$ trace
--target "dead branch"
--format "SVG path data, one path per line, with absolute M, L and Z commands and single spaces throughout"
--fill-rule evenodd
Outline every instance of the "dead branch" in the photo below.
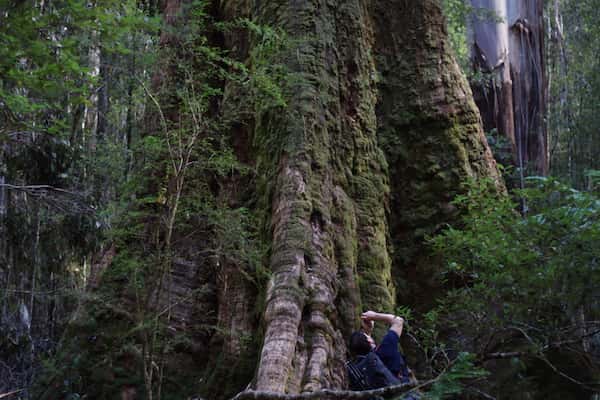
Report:
M 536 358 L 542 361 L 557 374 L 567 380 L 587 390 L 594 392 L 596 389 L 589 384 L 578 380 L 563 372 L 551 362 L 549 361 L 543 353 L 543 348 L 538 351 L 530 354 L 531 356 Z M 538 344 L 522 329 L 518 327 L 511 327 L 522 333 L 525 339 L 531 344 L 535 347 L 538 347 Z M 596 383 L 592 383 L 591 385 L 596 385 Z
M 318 391 L 299 394 L 289 394 L 261 391 L 248 390 L 241 392 L 230 400 L 366 400 L 378 396 L 385 397 L 408 393 L 430 385 L 439 379 L 439 377 L 421 384 L 413 383 L 409 383 L 386 387 L 378 389 L 363 391 L 334 390 L 326 389 Z
M 493 359 L 500 359 L 515 358 L 521 357 L 528 354 L 529 353 L 521 352 L 498 352 L 494 353 L 489 353 L 485 355 L 484 354 L 483 361 L 485 361 Z
M 51 207 L 66 214 L 74 214 L 76 213 L 90 215 L 95 215 L 96 211 L 95 208 L 88 204 L 83 194 L 48 185 L 15 185 L 7 183 L 1 183 L 0 186 L 9 190 L 19 191 L 27 194 L 47 204 Z
M 48 185 L 22 185 L 4 184 L 0 184 L 0 187 L 6 187 L 7 189 L 14 190 L 23 191 L 33 195 L 38 195 L 49 192 L 55 192 L 67 194 L 75 196 L 81 196 L 80 194 L 63 189 L 55 187 Z
M 573 344 L 581 343 L 583 339 L 595 336 L 600 334 L 600 330 L 596 330 L 591 332 L 574 337 L 573 339 L 554 342 L 550 343 L 546 345 L 542 348 L 542 352 L 546 351 L 549 349 L 556 349 L 566 345 Z
M 565 373 L 560 370 L 543 355 L 540 354 L 535 357 L 542 361 L 549 367 L 557 374 L 567 380 L 583 388 L 592 392 L 596 392 L 598 389 L 593 387 L 589 385 L 596 385 L 596 383 L 585 383 L 578 380 Z
M 468 387 L 467 390 L 472 392 L 487 400 L 497 400 L 496 398 L 478 389 L 472 387 Z
M 0 394 L 0 399 L 6 398 L 13 395 L 21 392 L 25 390 L 26 389 L 17 389 L 19 390 L 15 390 L 8 392 Z

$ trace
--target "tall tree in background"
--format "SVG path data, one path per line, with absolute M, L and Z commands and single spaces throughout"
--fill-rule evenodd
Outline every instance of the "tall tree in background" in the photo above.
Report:
M 545 55 L 544 2 L 540 0 L 515 1 L 509 0 L 471 0 L 474 12 L 471 21 L 471 55 L 473 67 L 476 72 L 473 86 L 476 100 L 482 115 L 486 132 L 496 130 L 500 136 L 506 138 L 514 164 L 519 170 L 521 178 L 526 175 L 547 175 L 549 167 L 547 129 L 546 125 L 547 91 Z
M 0 343 L 3 362 L 0 366 L 0 391 L 29 385 L 42 356 L 53 351 L 77 303 L 75 294 L 84 290 L 95 250 L 100 243 L 101 228 L 112 224 L 106 210 L 110 201 L 116 200 L 116 188 L 126 174 L 120 163 L 127 151 L 119 140 L 111 140 L 124 124 L 119 110 L 128 100 L 124 90 L 114 90 L 112 110 L 102 102 L 109 80 L 105 73 L 108 68 L 121 68 L 124 63 L 108 63 L 109 56 L 122 60 L 150 36 L 152 20 L 139 10 L 135 1 L 104 1 L 98 4 L 77 0 L 59 2 L 33 1 L 0 1 L 0 287 Z M 143 75 L 142 67 L 126 71 L 132 75 Z M 121 86 L 122 80 L 112 78 L 112 85 Z M 142 107 L 139 103 L 132 116 Z
M 548 54 L 550 103 L 549 108 L 549 118 L 551 173 L 569 182 L 577 188 L 598 188 L 598 173 L 593 171 L 600 170 L 600 159 L 598 155 L 600 151 L 600 115 L 597 111 L 600 89 L 600 65 L 598 59 L 600 48 L 600 9 L 595 2 L 557 0 L 548 2 L 547 11 L 549 26 Z

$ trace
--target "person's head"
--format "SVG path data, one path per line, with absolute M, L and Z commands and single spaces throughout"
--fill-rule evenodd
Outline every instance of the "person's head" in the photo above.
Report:
M 374 345 L 373 341 L 368 335 L 361 331 L 356 331 L 351 335 L 349 344 L 349 348 L 350 352 L 354 355 L 365 355 L 369 353 L 373 349 Z

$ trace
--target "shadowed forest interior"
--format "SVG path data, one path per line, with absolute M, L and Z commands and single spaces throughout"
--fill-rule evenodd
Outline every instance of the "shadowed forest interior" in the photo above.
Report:
M 600 399 L 600 6 L 593 0 L 0 0 L 0 399 L 242 400 L 447 399 Z M 348 366 L 356 356 L 348 343 L 369 309 L 380 313 L 371 336 L 379 343 L 393 330 L 411 377 L 406 382 L 354 392 Z

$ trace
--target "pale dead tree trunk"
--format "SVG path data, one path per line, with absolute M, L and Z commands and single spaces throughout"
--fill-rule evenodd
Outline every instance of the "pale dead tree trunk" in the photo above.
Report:
M 492 78 L 484 83 L 477 91 L 480 96 L 478 100 L 484 122 L 486 128 L 494 127 L 501 134 L 508 139 L 512 151 L 514 162 L 518 162 L 515 134 L 513 95 L 513 88 L 511 76 L 511 64 L 509 58 L 509 33 L 507 5 L 505 0 L 471 0 L 472 6 L 477 10 L 491 10 L 492 15 L 485 16 L 481 15 L 475 16 L 471 32 L 473 36 L 472 45 L 472 59 L 475 69 L 483 72 L 492 74 Z
M 10 274 L 12 267 L 10 263 L 9 253 L 10 247 L 8 237 L 9 230 L 8 226 L 9 204 L 9 197 L 10 193 L 4 185 L 6 184 L 7 166 L 5 153 L 8 146 L 6 143 L 0 143 L 0 286 L 4 288 L 8 289 L 10 281 Z M 3 320 L 8 313 L 9 300 L 10 298 L 8 292 L 3 292 L 0 297 L 2 304 L 0 311 L 0 320 Z M 4 385 L 0 385 L 0 389 L 5 389 Z M 2 118 L 0 116 L 0 122 L 3 122 Z
M 566 105 L 568 92 L 565 77 L 566 79 L 567 61 L 564 43 L 565 39 L 559 0 L 554 0 L 551 9 L 552 13 L 548 23 L 549 27 L 548 33 L 549 45 L 548 55 L 549 59 L 548 78 L 548 87 L 551 93 L 549 100 L 548 131 L 552 134 L 549 138 L 549 160 L 550 166 L 556 174 L 557 169 L 554 165 L 555 154 L 561 151 L 560 146 L 559 135 L 564 126 L 568 128 L 565 115 L 567 111 Z M 553 90 L 554 86 L 558 86 L 558 88 Z
M 0 143 L 0 262 L 4 264 L 6 262 L 7 238 L 6 218 L 8 213 L 8 189 L 4 186 L 7 182 L 6 181 L 7 167 L 5 157 L 5 149 L 7 145 L 3 143 Z M 3 282 L 3 276 L 0 275 L 0 282 Z
M 91 92 L 88 102 L 85 107 L 82 129 L 86 148 L 91 153 L 95 152 L 97 143 L 97 134 L 99 117 L 98 102 L 98 89 L 95 84 L 90 86 Z M 98 33 L 93 31 L 90 47 L 88 51 L 88 61 L 90 72 L 89 71 L 90 78 L 94 79 L 99 78 L 101 66 L 101 51 L 97 43 L 98 37 L 97 39 Z
M 112 76 L 111 75 L 111 69 L 112 57 L 104 52 L 100 52 L 99 57 L 99 86 L 97 94 L 98 98 L 97 108 L 98 116 L 96 136 L 97 136 L 98 140 L 107 139 L 108 129 L 108 114 L 110 110 L 110 88 Z
M 515 164 L 523 174 L 533 174 L 544 175 L 548 174 L 548 144 L 545 118 L 546 113 L 547 86 L 544 53 L 544 34 L 543 1 L 539 0 L 471 0 L 471 4 L 478 10 L 488 10 L 492 15 L 474 16 L 472 20 L 472 56 L 474 68 L 478 71 L 493 74 L 488 81 L 474 85 L 478 104 L 484 119 L 485 128 L 488 132 L 495 128 L 508 139 L 511 144 Z

